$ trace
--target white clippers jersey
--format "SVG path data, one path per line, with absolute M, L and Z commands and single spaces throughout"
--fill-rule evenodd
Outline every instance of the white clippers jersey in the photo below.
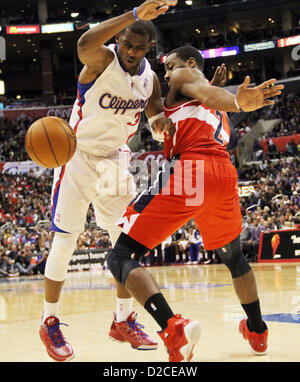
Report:
M 111 153 L 122 147 L 135 132 L 139 124 L 141 112 L 145 109 L 148 100 L 152 93 L 153 87 L 153 74 L 150 64 L 146 58 L 143 59 L 140 73 L 134 76 L 124 71 L 120 65 L 116 52 L 117 47 L 114 43 L 108 46 L 114 53 L 114 59 L 101 75 L 95 80 L 88 84 L 78 84 L 77 98 L 74 104 L 69 123 L 73 128 L 76 133 L 77 139 L 77 146 L 79 150 L 98 156 L 107 156 Z

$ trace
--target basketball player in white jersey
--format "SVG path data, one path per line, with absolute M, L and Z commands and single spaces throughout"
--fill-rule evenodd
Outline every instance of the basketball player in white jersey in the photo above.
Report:
M 109 232 L 112 243 L 115 244 L 121 230 L 116 224 L 123 211 L 135 195 L 133 178 L 125 166 L 130 151 L 126 143 L 135 132 L 139 124 L 141 112 L 145 111 L 150 124 L 162 114 L 160 83 L 145 56 L 150 51 L 154 33 L 154 27 L 151 21 L 168 10 L 169 6 L 175 6 L 178 0 L 147 0 L 139 6 L 122 15 L 105 21 L 82 35 L 78 42 L 78 56 L 84 66 L 79 76 L 77 96 L 69 122 L 77 135 L 77 151 L 71 161 L 62 167 L 55 170 L 52 194 L 52 223 L 51 228 L 55 234 L 45 270 L 45 291 L 44 308 L 40 330 L 40 336 L 50 357 L 58 361 L 66 361 L 74 358 L 74 351 L 60 331 L 59 310 L 59 299 L 66 275 L 69 262 L 75 248 L 79 233 L 83 231 L 89 204 L 93 204 L 98 225 Z M 157 343 L 142 331 L 133 312 L 131 296 L 121 284 L 117 282 L 117 303 L 115 316 L 108 336 L 118 341 L 130 343 L 132 347 L 141 350 L 157 349 Z M 113 173 L 113 183 L 118 187 L 113 195 L 101 188 Z M 115 36 L 117 44 L 105 46 L 105 44 Z

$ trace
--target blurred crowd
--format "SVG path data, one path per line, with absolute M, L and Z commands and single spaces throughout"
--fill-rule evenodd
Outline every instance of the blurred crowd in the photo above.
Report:
M 279 122 L 275 126 L 269 133 L 262 137 L 264 139 L 277 137 L 291 135 L 300 134 L 300 96 L 292 93 L 286 93 L 284 92 L 281 97 L 277 98 L 275 104 L 270 110 L 265 113 L 264 119 L 268 120 L 275 119 L 279 119 Z
M 1 174 L 0 202 L 0 277 L 10 277 L 43 273 L 54 234 L 49 230 L 50 222 L 50 196 L 52 180 L 52 175 L 43 175 L 37 178 L 26 175 L 9 175 Z M 300 211 L 300 161 L 298 157 L 292 158 L 282 158 L 277 161 L 269 161 L 258 164 L 245 165 L 238 169 L 240 183 L 253 184 L 255 191 L 247 197 L 241 197 L 240 201 L 243 218 L 243 231 L 241 235 L 244 254 L 249 261 L 256 261 L 257 256 L 260 233 L 272 230 L 293 229 L 299 227 Z M 219 263 L 219 258 L 215 252 L 204 250 L 201 234 L 192 220 L 157 247 L 148 253 L 144 260 L 145 265 L 182 264 Z M 88 211 L 85 231 L 79 235 L 76 250 L 99 249 L 111 249 L 109 234 L 95 225 L 95 215 L 91 204 Z
M 21 118 L 17 120 L 11 121 L 6 118 L 0 118 L 0 161 L 18 161 L 27 160 L 28 158 L 25 148 L 24 142 L 26 133 L 31 123 L 31 120 L 27 118 Z
M 250 259 L 255 261 L 257 254 L 260 235 L 261 232 L 268 232 L 272 230 L 295 229 L 300 227 L 300 163 L 299 156 L 286 158 L 284 156 L 277 161 L 263 161 L 259 164 L 245 165 L 238 169 L 239 178 L 240 182 L 247 182 L 244 184 L 253 184 L 255 191 L 250 196 L 240 198 L 240 202 L 243 219 L 243 230 L 241 238 L 245 255 Z

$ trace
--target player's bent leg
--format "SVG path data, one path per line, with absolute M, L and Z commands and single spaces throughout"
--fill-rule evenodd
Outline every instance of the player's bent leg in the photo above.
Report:
M 66 277 L 68 265 L 76 245 L 78 234 L 65 234 L 56 232 L 53 240 L 52 247 L 47 260 L 45 271 L 45 293 L 44 310 L 39 331 L 40 337 L 46 348 L 48 355 L 56 361 L 70 361 L 74 356 L 74 352 L 71 345 L 67 342 L 60 329 L 60 325 L 66 325 L 61 323 L 58 317 L 58 309 L 60 294 Z
M 162 331 L 158 333 L 163 340 L 169 354 L 169 362 L 190 361 L 193 356 L 193 349 L 200 336 L 200 324 L 196 321 L 188 320 L 174 314 L 166 301 L 153 277 L 145 268 L 141 267 L 139 260 L 149 249 L 145 247 L 128 236 L 122 233 L 119 238 L 115 246 L 110 252 L 108 258 L 108 267 L 116 279 L 124 285 L 137 300 L 152 316 L 161 327 Z
M 240 242 L 240 238 L 239 236 L 228 244 L 216 250 L 217 251 L 223 263 L 227 266 L 231 273 L 234 289 L 248 318 L 247 320 L 242 320 L 239 327 L 239 330 L 243 337 L 248 340 L 252 351 L 256 354 L 265 354 L 267 349 L 268 331 L 267 327 L 262 318 L 255 277 L 253 271 L 243 255 Z

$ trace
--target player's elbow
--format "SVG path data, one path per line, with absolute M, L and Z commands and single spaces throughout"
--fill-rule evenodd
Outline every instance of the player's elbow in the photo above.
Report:
M 88 44 L 88 38 L 85 33 L 78 39 L 77 45 L 77 49 L 80 50 L 85 49 Z

